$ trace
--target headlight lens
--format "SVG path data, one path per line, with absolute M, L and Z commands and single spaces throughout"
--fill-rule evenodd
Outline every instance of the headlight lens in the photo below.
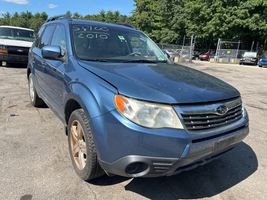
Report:
M 0 45 L 0 49 L 2 50 L 6 50 L 8 48 L 4 45 Z
M 7 47 L 4 45 L 0 45 L 0 53 L 8 53 Z
M 151 103 L 137 100 L 125 97 L 120 95 L 116 95 L 115 98 L 115 104 L 118 111 L 125 117 L 131 121 L 135 123 L 144 127 L 151 128 L 172 128 L 183 129 L 183 126 L 176 113 L 172 107 L 170 106 L 158 104 Z

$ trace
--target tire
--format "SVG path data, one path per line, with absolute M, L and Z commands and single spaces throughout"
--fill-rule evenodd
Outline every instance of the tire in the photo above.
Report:
M 70 117 L 68 124 L 68 135 L 69 151 L 73 166 L 77 174 L 82 180 L 87 181 L 97 178 L 105 174 L 98 162 L 96 149 L 95 144 L 93 140 L 93 135 L 91 126 L 90 121 L 86 115 L 83 109 L 78 109 L 73 112 Z
M 45 105 L 45 103 L 43 101 L 38 95 L 34 86 L 32 78 L 32 74 L 30 72 L 28 79 L 28 87 L 29 93 L 31 104 L 35 107 L 39 107 Z

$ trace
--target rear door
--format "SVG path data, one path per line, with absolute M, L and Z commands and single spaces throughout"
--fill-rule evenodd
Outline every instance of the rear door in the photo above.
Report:
M 33 55 L 33 59 L 34 71 L 36 79 L 37 85 L 39 86 L 37 89 L 38 93 L 42 98 L 47 99 L 48 95 L 47 91 L 47 87 L 49 87 L 49 85 L 45 84 L 48 82 L 44 79 L 46 79 L 45 70 L 45 61 L 42 56 L 41 49 L 45 46 L 49 45 L 51 40 L 52 35 L 55 29 L 55 26 L 53 25 L 49 25 L 43 28 L 45 29 L 39 33 L 39 41 L 37 38 L 36 43 L 32 50 Z

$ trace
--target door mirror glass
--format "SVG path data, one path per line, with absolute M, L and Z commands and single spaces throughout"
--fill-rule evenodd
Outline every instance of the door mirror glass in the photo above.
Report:
M 60 47 L 58 46 L 46 46 L 42 48 L 42 54 L 43 58 L 47 59 L 56 60 L 61 60 L 62 56 L 62 52 Z

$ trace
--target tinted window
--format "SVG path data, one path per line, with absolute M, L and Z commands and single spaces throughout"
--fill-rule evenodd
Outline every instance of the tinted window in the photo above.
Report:
M 17 29 L 13 29 L 14 38 L 15 38 L 19 40 L 33 41 L 34 39 L 34 33 L 33 31 L 23 30 Z
M 59 46 L 63 49 L 61 50 L 66 50 L 66 42 L 65 31 L 64 26 L 60 25 L 59 24 L 56 28 L 52 38 L 51 45 L 55 46 Z
M 4 38 L 13 37 L 12 30 L 9 28 L 0 28 L 0 38 Z
M 50 44 L 51 37 L 55 28 L 55 26 L 47 26 L 45 29 L 45 30 L 42 36 L 41 35 L 41 39 L 40 43 L 39 48 L 41 48 Z
M 26 30 L 14 28 L 10 28 L 2 27 L 0 29 L 0 38 L 7 39 L 18 40 L 33 41 L 34 39 L 34 32 L 30 30 Z

